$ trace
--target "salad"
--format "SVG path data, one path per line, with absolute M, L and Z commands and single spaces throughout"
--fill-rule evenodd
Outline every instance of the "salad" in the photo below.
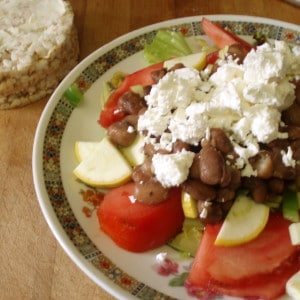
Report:
M 203 293 L 274 299 L 285 293 L 286 282 L 299 270 L 299 220 L 297 190 L 300 130 L 299 117 L 299 57 L 299 47 L 290 47 L 283 42 L 265 43 L 261 45 L 252 45 L 204 18 L 202 22 L 203 30 L 216 46 L 204 43 L 199 53 L 193 53 L 183 37 L 178 33 L 159 31 L 152 44 L 144 48 L 145 57 L 152 65 L 132 74 L 117 74 L 107 86 L 109 92 L 99 119 L 100 125 L 108 131 L 106 136 L 98 145 L 76 144 L 81 162 L 73 173 L 86 184 L 110 189 L 100 201 L 97 215 L 101 229 L 121 247 L 132 252 L 143 252 L 160 246 L 168 242 L 174 247 L 195 257 L 185 284 L 191 294 L 201 298 Z

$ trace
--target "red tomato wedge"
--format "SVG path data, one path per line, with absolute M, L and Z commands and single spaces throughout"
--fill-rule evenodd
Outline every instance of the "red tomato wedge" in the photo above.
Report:
M 234 34 L 226 30 L 219 25 L 213 22 L 206 18 L 202 18 L 201 25 L 204 32 L 219 48 L 224 48 L 225 46 L 229 46 L 235 44 L 239 44 L 243 46 L 247 52 L 248 52 L 254 47 L 244 40 L 240 38 Z
M 122 248 L 134 252 L 141 252 L 156 248 L 164 244 L 181 231 L 182 225 L 184 218 L 181 203 L 181 193 L 179 189 L 171 189 L 168 197 L 166 200 L 155 205 L 147 205 L 136 201 L 133 204 L 128 197 L 133 194 L 135 185 L 133 182 L 126 185 L 110 190 L 105 196 L 97 212 L 99 223 L 102 230 L 118 245 Z
M 163 62 L 159 62 L 161 63 L 154 64 L 126 76 L 124 80 L 117 90 L 112 93 L 105 104 L 100 114 L 99 122 L 102 127 L 106 128 L 115 122 L 120 120 L 126 115 L 121 111 L 119 109 L 118 100 L 125 92 L 129 91 L 131 86 L 140 85 L 145 86 L 154 84 L 151 74 L 153 71 L 161 69 L 163 66 Z
M 272 214 L 264 230 L 257 238 L 250 242 L 240 246 L 232 247 L 215 246 L 214 242 L 221 226 L 221 225 L 207 226 L 199 249 L 197 253 L 187 280 L 187 285 L 195 287 L 210 292 L 240 297 L 256 297 L 264 299 L 274 299 L 284 294 L 286 281 L 300 268 L 300 252 L 298 248 L 291 245 L 288 229 L 290 222 L 286 220 L 279 214 Z

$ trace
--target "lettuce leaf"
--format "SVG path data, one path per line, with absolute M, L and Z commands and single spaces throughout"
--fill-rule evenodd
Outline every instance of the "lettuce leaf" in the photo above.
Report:
M 188 55 L 192 53 L 192 51 L 184 37 L 181 33 L 177 32 L 163 30 L 159 30 L 151 43 L 146 45 L 144 48 L 143 54 L 148 63 L 152 64 L 169 59 L 175 57 L 183 56 Z

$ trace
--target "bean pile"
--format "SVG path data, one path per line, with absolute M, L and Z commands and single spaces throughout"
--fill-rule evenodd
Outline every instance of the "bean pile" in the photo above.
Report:
M 292 150 L 293 160 L 300 161 L 300 81 L 294 81 L 296 98 L 294 102 L 289 108 L 282 112 L 282 120 L 286 125 L 279 130 L 288 133 L 288 139 L 277 139 L 267 144 L 260 144 L 260 152 L 249 160 L 250 164 L 257 173 L 257 177 L 242 177 L 241 172 L 236 166 L 236 161 L 238 157 L 230 140 L 224 131 L 220 128 L 210 128 L 210 132 L 207 138 L 201 140 L 197 146 L 188 144 L 179 140 L 174 143 L 172 151 L 162 150 L 155 150 L 152 144 L 144 144 L 144 150 L 146 157 L 144 163 L 134 168 L 132 179 L 135 183 L 135 198 L 139 201 L 149 204 L 159 203 L 167 197 L 168 191 L 154 176 L 152 166 L 152 156 L 158 152 L 162 154 L 175 153 L 184 149 L 194 152 L 195 156 L 187 179 L 182 185 L 182 189 L 197 200 L 199 216 L 204 224 L 214 224 L 223 220 L 231 206 L 239 189 L 247 189 L 254 200 L 259 203 L 275 201 L 283 192 L 285 186 L 300 177 L 300 167 L 297 163 L 295 167 L 284 165 L 282 158 L 282 152 L 287 153 L 289 146 Z M 126 114 L 125 118 L 111 125 L 107 132 L 109 138 L 116 146 L 130 146 L 137 136 L 137 124 L 139 115 L 143 114 L 147 107 L 144 96 L 150 93 L 151 86 L 145 86 L 143 90 L 143 95 L 130 91 L 119 98 L 119 107 Z M 228 53 L 242 63 L 246 54 L 237 44 L 228 48 Z M 152 73 L 153 78 L 156 83 L 168 72 L 184 67 L 181 63 L 168 70 L 162 69 Z M 213 65 L 211 72 L 216 70 L 218 66 Z

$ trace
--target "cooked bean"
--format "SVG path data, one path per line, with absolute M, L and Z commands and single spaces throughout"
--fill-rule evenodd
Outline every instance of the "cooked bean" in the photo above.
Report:
M 153 155 L 157 153 L 164 154 L 169 154 L 170 152 L 164 149 L 155 149 L 154 145 L 150 144 L 151 143 L 146 143 L 144 146 L 144 153 L 148 156 L 152 157 Z
M 145 95 L 151 94 L 150 93 L 150 92 L 152 88 L 152 86 L 150 85 L 145 85 L 147 86 L 143 86 L 144 94 Z
M 300 104 L 295 101 L 288 109 L 282 112 L 282 118 L 285 123 L 289 125 L 293 125 L 300 126 Z
M 119 99 L 118 103 L 121 110 L 127 114 L 130 114 L 137 115 L 141 109 L 146 107 L 145 99 L 138 94 L 130 91 L 125 93 L 119 98 Z
M 223 172 L 222 176 L 220 180 L 220 186 L 222 187 L 226 187 L 230 184 L 231 180 L 231 167 L 227 166 L 224 162 L 223 168 Z
M 247 54 L 247 52 L 243 46 L 239 44 L 232 44 L 234 45 L 230 45 L 228 49 L 228 54 L 232 56 L 233 58 L 233 59 L 237 60 L 238 64 L 244 63 L 243 62 L 243 61 Z
M 223 213 L 224 219 L 232 206 L 234 202 L 234 199 L 233 199 L 219 204 L 221 204 L 221 206 Z
M 186 151 L 190 150 L 190 145 L 187 143 L 180 140 L 176 140 L 173 144 L 172 151 L 173 153 L 180 152 L 183 150 L 188 150 Z
M 253 169 L 257 171 L 257 177 L 265 179 L 271 178 L 273 174 L 274 168 L 272 157 L 270 152 L 263 150 L 262 150 L 254 157 L 250 159 L 249 160 L 253 168 Z
M 227 187 L 233 190 L 235 190 L 240 187 L 241 183 L 241 171 L 235 168 L 231 167 L 231 180 L 228 186 Z
M 229 201 L 234 199 L 235 195 L 235 191 L 229 188 L 220 188 L 219 190 L 218 188 L 217 194 L 216 201 L 222 203 Z
M 267 144 L 266 143 L 267 148 L 269 148 L 270 150 L 279 149 L 277 148 L 281 149 L 285 149 L 289 146 L 290 142 L 288 140 L 284 139 L 276 139 L 272 141 Z
M 124 147 L 131 145 L 136 137 L 137 133 L 133 126 L 124 119 L 120 121 L 116 122 L 109 126 L 107 130 L 107 134 L 110 140 L 116 145 L 121 146 L 126 146 Z
M 200 180 L 200 153 L 197 153 L 194 157 L 192 164 L 190 168 L 189 176 L 194 179 Z
M 206 202 L 198 201 L 198 205 L 199 217 L 202 223 L 205 224 L 216 224 L 222 221 L 224 217 L 224 216 L 221 203 L 216 202 L 212 202 L 204 201 Z
M 288 133 L 288 139 L 291 140 L 295 140 L 300 139 L 300 126 L 297 126 L 290 125 L 286 126 L 286 127 L 284 131 Z
M 184 68 L 185 67 L 184 64 L 180 63 L 175 64 L 173 67 L 172 67 L 169 69 L 168 70 L 169 72 L 174 71 L 178 69 Z
M 127 122 L 135 128 L 137 128 L 138 116 L 139 115 L 128 115 L 126 116 L 125 116 L 123 120 L 125 120 Z
M 185 181 L 182 185 L 183 190 L 188 193 L 191 197 L 197 200 L 205 201 L 209 201 L 215 199 L 216 195 L 216 190 L 212 187 L 201 182 L 202 181 L 189 179 L 190 180 Z
M 291 180 L 295 179 L 296 173 L 296 172 L 294 168 L 289 166 L 285 166 L 282 160 L 282 156 L 281 151 L 283 150 L 279 148 L 275 148 L 273 149 L 272 150 L 272 159 L 274 166 L 273 177 L 274 177 L 286 180 Z
M 142 164 L 137 166 L 133 169 L 132 178 L 134 182 L 142 183 L 148 181 L 152 176 L 153 178 L 152 165 L 152 161 L 150 158 L 146 158 Z
M 271 194 L 282 194 L 284 189 L 284 181 L 281 179 L 276 178 L 272 178 L 267 181 L 268 190 L 269 190 Z
M 218 151 L 219 149 L 222 153 L 226 154 L 230 153 L 233 149 L 233 146 L 230 140 L 223 130 L 219 128 L 212 128 L 210 131 L 210 136 L 209 141 L 213 147 L 214 146 Z
M 167 70 L 163 68 L 162 69 L 153 71 L 152 73 L 151 71 L 151 76 L 154 82 L 157 83 L 167 72 Z
M 296 101 L 299 105 L 300 103 L 300 80 L 299 80 L 295 83 L 296 85 L 295 91 Z
M 268 191 L 267 187 L 266 182 L 262 179 L 255 177 L 251 176 L 253 177 L 247 177 L 243 178 L 243 186 L 250 190 L 250 193 L 254 201 L 259 202 L 257 203 L 262 203 L 267 200 L 268 196 Z
M 299 181 L 299 187 L 300 185 L 300 165 L 298 164 L 296 164 L 296 179 L 298 183 Z
M 290 147 L 291 145 L 291 147 L 293 154 L 293 158 L 296 160 L 300 160 L 300 139 L 294 141 L 292 141 Z
M 145 182 L 141 183 L 136 183 L 134 192 L 134 196 L 137 200 L 138 201 L 147 204 L 155 204 L 159 203 L 163 201 L 167 198 L 168 194 L 168 189 L 164 188 L 155 178 L 151 178 L 151 179 Z
M 268 198 L 268 192 L 266 184 L 263 181 L 262 183 L 254 188 L 251 193 L 253 198 L 255 202 L 260 203 L 261 203 L 265 202 Z
M 224 159 L 221 153 L 212 146 L 207 146 L 203 147 L 200 152 L 200 177 L 202 182 L 207 184 L 212 185 L 220 184 L 224 175 L 225 163 Z

